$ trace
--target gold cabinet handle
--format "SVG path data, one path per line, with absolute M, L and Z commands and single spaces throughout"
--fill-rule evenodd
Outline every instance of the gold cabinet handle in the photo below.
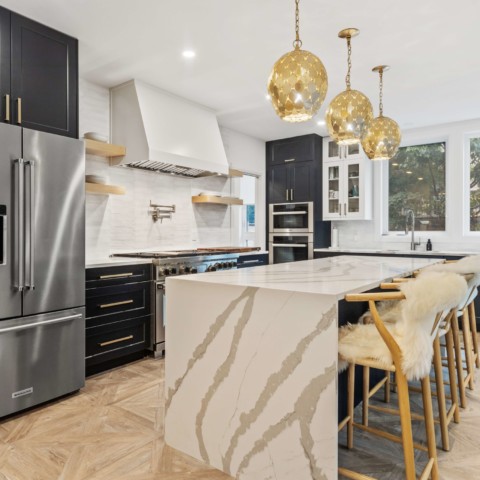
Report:
M 22 100 L 19 96 L 19 98 L 17 98 L 17 122 L 18 124 L 22 124 Z
M 104 342 L 97 344 L 101 347 L 103 347 L 117 343 L 123 342 L 124 341 L 133 339 L 133 335 L 129 335 L 129 336 L 124 337 L 113 340 L 107 341 L 108 342 Z
M 100 305 L 100 307 L 101 309 L 114 307 L 124 305 L 131 304 L 135 301 L 131 299 L 129 300 L 127 300 L 123 301 Z
M 5 120 L 6 122 L 10 122 L 10 96 L 11 95 L 7 94 L 5 96 Z
M 133 276 L 133 273 L 119 273 L 121 274 L 117 274 L 103 275 L 99 276 L 99 279 L 110 279 L 124 277 L 128 277 Z

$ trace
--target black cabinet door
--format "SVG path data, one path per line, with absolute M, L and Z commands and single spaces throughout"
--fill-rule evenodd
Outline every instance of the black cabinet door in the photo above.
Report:
M 269 195 L 269 203 L 286 203 L 289 199 L 289 188 L 290 188 L 288 176 L 289 170 L 289 165 L 277 165 L 269 169 L 268 181 Z
M 13 102 L 13 123 L 36 130 L 77 138 L 78 134 L 78 47 L 77 40 L 22 16 L 11 13 L 11 91 Z
M 11 122 L 11 107 L 10 84 L 10 11 L 0 7 L 0 98 L 1 102 L 0 111 L 0 121 L 5 122 Z
M 267 144 L 267 165 L 295 163 L 307 161 L 313 161 L 315 158 L 315 135 L 305 135 L 286 139 L 269 142 Z
M 306 163 L 289 166 L 289 178 L 291 191 L 290 200 L 294 202 L 305 202 L 314 200 L 313 183 L 314 185 L 314 166 L 312 162 Z

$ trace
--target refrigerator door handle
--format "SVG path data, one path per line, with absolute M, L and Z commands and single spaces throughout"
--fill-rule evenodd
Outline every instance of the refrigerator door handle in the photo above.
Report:
M 23 291 L 24 287 L 24 162 L 23 158 L 14 159 L 14 164 L 16 172 L 17 188 L 17 196 L 15 208 L 15 213 L 16 217 L 15 221 L 17 245 L 17 259 L 15 287 L 18 291 Z
M 74 314 L 76 315 L 71 315 L 55 319 L 47 320 L 40 322 L 36 322 L 23 325 L 8 327 L 0 329 L 0 334 L 8 332 L 23 330 L 40 327 L 41 326 L 59 323 L 63 323 L 69 321 L 82 317 L 82 314 Z
M 29 204 L 28 207 L 28 216 L 27 220 L 28 224 L 28 239 L 27 243 L 28 247 L 28 279 L 25 287 L 30 290 L 35 290 L 35 277 L 34 273 L 35 257 L 35 160 L 25 160 L 25 165 L 29 170 L 28 193 Z

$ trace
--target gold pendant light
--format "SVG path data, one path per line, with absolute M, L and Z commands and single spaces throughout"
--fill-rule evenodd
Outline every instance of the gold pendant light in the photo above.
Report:
M 362 146 L 369 159 L 374 160 L 389 160 L 397 153 L 401 140 L 401 131 L 397 123 L 392 119 L 383 116 L 383 72 L 387 71 L 389 67 L 385 65 L 380 65 L 371 70 L 379 73 L 380 84 L 379 89 L 379 116 L 372 120 L 365 136 L 362 140 Z
M 351 89 L 350 79 L 351 69 L 351 38 L 359 35 L 359 30 L 355 28 L 348 28 L 339 32 L 338 37 L 347 39 L 348 55 L 348 68 L 346 78 L 346 90 L 337 95 L 331 102 L 326 113 L 326 122 L 330 136 L 340 145 L 349 145 L 359 143 L 362 137 L 366 134 L 368 126 L 373 118 L 373 111 L 372 106 L 369 100 L 364 94 L 359 91 Z
M 309 120 L 317 113 L 325 98 L 328 86 L 328 77 L 323 64 L 318 57 L 311 53 L 301 49 L 302 43 L 299 37 L 299 0 L 295 0 L 296 10 L 295 23 L 296 38 L 293 44 L 294 50 L 281 57 L 274 65 L 268 83 L 268 91 L 273 107 L 280 118 L 288 122 L 301 122 Z

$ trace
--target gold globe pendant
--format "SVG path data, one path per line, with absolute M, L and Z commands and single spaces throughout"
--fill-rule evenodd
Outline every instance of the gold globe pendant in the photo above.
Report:
M 350 145 L 359 143 L 361 138 L 366 134 L 369 125 L 373 118 L 373 108 L 368 98 L 360 91 L 347 89 L 336 96 L 331 102 L 326 113 L 326 122 L 330 137 L 336 141 L 339 145 Z
M 282 120 L 289 122 L 301 122 L 309 120 L 318 112 L 325 98 L 328 86 L 328 77 L 324 66 L 318 57 L 308 51 L 297 48 L 283 56 L 274 64 L 268 83 L 268 92 L 275 111 Z
M 347 145 L 358 144 L 367 131 L 369 124 L 373 118 L 373 108 L 368 98 L 360 91 L 351 89 L 350 81 L 351 67 L 351 38 L 359 35 L 359 30 L 355 28 L 348 28 L 339 32 L 338 36 L 343 39 L 347 39 L 348 57 L 348 68 L 346 78 L 346 90 L 337 95 L 330 103 L 326 113 L 326 122 L 330 137 L 340 145 Z
M 379 116 L 372 120 L 366 134 L 362 140 L 362 146 L 367 156 L 371 160 L 389 160 L 397 153 L 401 140 L 401 132 L 399 126 L 393 119 L 383 116 Z
M 399 125 L 391 118 L 383 116 L 383 72 L 390 68 L 386 65 L 380 65 L 371 70 L 379 73 L 380 82 L 379 95 L 379 115 L 371 122 L 365 135 L 362 139 L 362 146 L 365 153 L 369 159 L 374 161 L 389 160 L 394 157 L 398 150 L 401 142 L 401 131 Z

